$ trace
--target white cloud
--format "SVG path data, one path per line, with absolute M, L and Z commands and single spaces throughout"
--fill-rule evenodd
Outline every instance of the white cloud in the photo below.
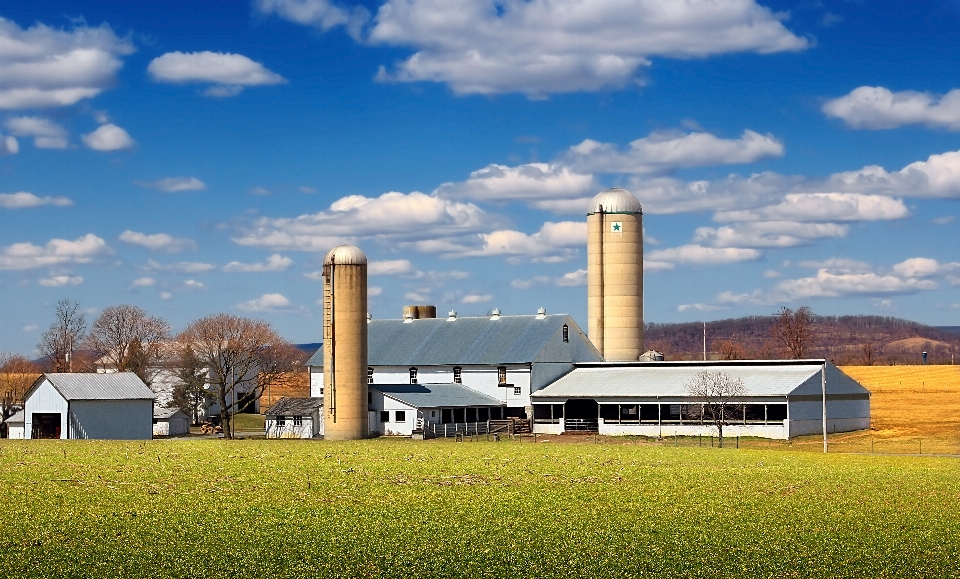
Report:
M 492 299 L 492 295 L 488 294 L 468 294 L 461 299 L 461 303 L 466 304 L 474 304 L 490 302 Z
M 682 246 L 649 252 L 648 258 L 652 261 L 659 261 L 681 263 L 706 264 L 721 264 L 756 260 L 762 257 L 762 253 L 755 249 L 727 247 L 722 248 L 710 247 L 704 247 L 700 245 L 689 244 Z
M 537 276 L 527 279 L 516 279 L 511 282 L 511 287 L 524 290 L 529 289 L 537 285 L 542 285 L 550 283 L 552 281 L 550 277 L 544 276 Z
M 939 225 L 947 225 L 951 223 L 955 220 L 955 215 L 947 215 L 945 216 L 939 217 L 932 220 L 932 223 Z
M 726 309 L 725 307 L 716 305 L 701 303 L 695 303 L 693 304 L 682 304 L 676 307 L 678 312 L 684 312 L 693 311 L 708 312 Z
M 259 313 L 281 313 L 299 311 L 292 304 L 288 298 L 278 293 L 271 293 L 269 294 L 264 294 L 260 297 L 246 302 L 239 303 L 235 307 L 243 311 Z
M 26 332 L 31 332 L 35 331 L 40 328 L 39 327 L 38 325 L 34 324 L 29 324 L 31 325 L 22 326 L 21 331 Z
M 217 268 L 213 264 L 198 262 L 182 262 L 163 264 L 157 262 L 153 260 L 148 260 L 148 264 L 146 269 L 156 271 L 168 271 L 187 274 L 208 272 Z
M 63 149 L 67 148 L 69 144 L 66 129 L 54 122 L 45 118 L 33 116 L 12 117 L 5 122 L 5 126 L 11 134 L 20 137 L 32 137 L 34 141 L 34 146 L 38 148 Z
M 580 197 L 599 188 L 592 175 L 578 174 L 562 164 L 531 163 L 514 167 L 492 164 L 471 173 L 467 181 L 443 183 L 434 193 L 440 197 L 455 198 L 466 198 L 491 202 L 500 202 L 514 200 L 528 201 L 541 200 L 553 200 Z
M 893 220 L 909 216 L 909 211 L 901 200 L 882 195 L 871 195 L 855 193 L 796 193 L 785 195 L 781 203 L 752 210 L 718 212 L 714 218 L 719 221 L 762 221 L 771 220 L 794 221 L 826 221 Z
M 183 281 L 183 285 L 189 289 L 202 289 L 206 287 L 204 283 L 191 279 Z
M 859 170 L 833 174 L 826 184 L 835 189 L 853 190 L 890 195 L 901 195 L 915 197 L 942 198 L 960 198 L 960 151 L 952 151 L 939 154 L 930 155 L 927 160 L 909 164 L 899 171 L 889 172 L 878 166 L 866 166 Z
M 41 247 L 28 242 L 15 243 L 0 250 L 0 269 L 9 269 L 16 270 L 75 263 L 89 263 L 96 257 L 110 253 L 110 248 L 103 239 L 91 233 L 72 241 L 61 239 L 52 239 Z
M 383 291 L 382 287 L 376 286 L 368 286 L 367 293 L 368 297 L 375 297 L 381 295 Z
M 390 260 L 372 261 L 368 263 L 368 275 L 402 275 L 414 273 L 413 265 L 409 260 L 403 259 L 397 260 Z
M 562 260 L 570 258 L 575 254 L 575 248 L 586 244 L 586 224 L 582 222 L 568 222 L 545 222 L 538 232 L 529 235 L 519 231 L 509 230 L 501 230 L 480 234 L 481 246 L 476 248 L 469 247 L 441 248 L 444 257 L 467 257 L 505 255 L 543 258 L 542 256 L 553 255 Z
M 687 58 L 748 51 L 763 53 L 805 49 L 809 42 L 787 31 L 776 14 L 750 0 L 695 0 L 667 5 L 658 0 L 626 2 L 615 0 L 498 1 L 452 0 L 390 0 L 379 8 L 369 35 L 370 43 L 412 47 L 417 52 L 388 72 L 382 68 L 378 76 L 381 80 L 445 82 L 458 94 L 520 92 L 536 97 L 544 94 L 619 88 L 635 80 L 639 68 L 650 64 L 648 57 L 656 55 Z
M 73 205 L 72 200 L 66 197 L 61 196 L 53 197 L 48 196 L 40 197 L 28 192 L 18 192 L 10 194 L 0 194 L 0 207 L 7 209 L 18 209 L 29 208 L 47 205 L 62 206 L 68 206 Z
M 298 186 L 298 191 L 305 194 L 312 194 L 317 193 L 317 189 L 315 187 L 302 185 L 304 186 Z
M 359 33 L 359 29 L 369 17 L 369 12 L 361 6 L 354 7 L 352 13 L 335 5 L 328 0 L 256 0 L 255 4 L 260 11 L 266 14 L 275 13 L 281 17 L 300 24 L 314 26 L 324 31 L 339 25 L 346 25 L 351 35 L 357 37 Z
M 135 183 L 143 187 L 156 189 L 165 192 L 175 192 L 199 190 L 205 190 L 206 186 L 202 181 L 194 177 L 170 177 L 151 182 L 134 181 Z
M 22 109 L 55 107 L 72 105 L 83 99 L 93 97 L 114 84 L 116 72 L 124 65 L 119 57 L 135 52 L 130 40 L 118 38 L 106 23 L 98 27 L 77 26 L 71 30 L 55 29 L 39 23 L 23 30 L 14 22 L 0 18 L 0 44 L 3 54 L 0 64 L 0 109 Z
M 824 269 L 831 273 L 854 274 L 863 274 L 873 271 L 873 267 L 868 263 L 847 258 L 830 258 L 822 261 L 802 261 L 797 264 L 800 267 L 817 270 Z
M 807 245 L 817 238 L 842 237 L 847 234 L 849 226 L 830 223 L 801 223 L 786 221 L 773 221 L 771 222 L 750 222 L 717 228 L 701 227 L 694 232 L 694 241 L 716 247 L 780 248 Z
M 428 292 L 421 291 L 419 292 L 408 292 L 404 294 L 404 299 L 408 301 L 424 303 L 429 302 L 431 298 Z
M 101 126 L 92 132 L 81 137 L 83 142 L 90 148 L 99 151 L 107 152 L 132 148 L 136 143 L 124 129 L 114 124 L 110 123 Z
M 960 270 L 960 263 L 956 262 L 941 263 L 934 259 L 928 258 L 917 257 L 905 260 L 893 266 L 893 271 L 898 275 L 909 278 L 925 278 L 945 274 L 949 272 Z
M 633 173 L 640 174 L 667 171 L 675 168 L 750 163 L 766 158 L 784 155 L 784 145 L 771 135 L 762 135 L 747 129 L 739 139 L 723 139 L 704 132 L 682 134 L 674 132 L 654 133 L 648 136 L 631 142 L 628 150 L 621 153 L 614 144 L 602 143 L 588 139 L 570 148 L 564 158 L 566 163 L 579 173 Z
M 16 138 L 12 136 L 6 136 L 0 133 L 0 156 L 16 154 L 19 152 L 19 144 Z
M 78 276 L 58 275 L 60 276 L 52 276 L 48 278 L 42 278 L 38 280 L 39 285 L 47 287 L 59 287 L 69 285 L 75 286 L 84 282 L 84 277 Z
M 172 298 L 173 294 L 172 293 L 168 291 L 164 291 L 159 294 L 159 297 L 164 300 L 168 300 Z
M 904 279 L 894 275 L 882 275 L 875 273 L 833 273 L 826 269 L 820 269 L 816 276 L 782 281 L 768 292 L 761 292 L 752 297 L 752 301 L 763 303 L 776 303 L 814 298 L 892 295 L 910 294 L 938 288 L 936 283 L 931 280 Z
M 141 277 L 133 280 L 132 286 L 137 287 L 147 287 L 155 285 L 156 281 L 150 277 Z
M 767 270 L 763 272 L 763 277 L 768 278 L 778 278 L 783 277 L 783 273 L 775 270 Z
M 960 131 L 960 89 L 955 89 L 940 97 L 926 92 L 909 91 L 893 92 L 883 87 L 861 86 L 842 97 L 829 101 L 823 105 L 823 110 L 826 115 L 841 119 L 850 127 L 861 129 L 888 129 L 913 124 L 919 124 L 934 128 L 942 128 L 954 131 Z
M 224 266 L 223 271 L 227 272 L 236 273 L 265 272 L 273 272 L 284 271 L 290 267 L 293 263 L 293 259 L 277 254 L 272 254 L 264 262 L 250 264 L 233 261 Z
M 566 287 L 581 287 L 587 285 L 587 270 L 583 269 L 578 269 L 577 271 L 569 272 L 558 278 L 555 282 L 557 286 Z
M 196 249 L 196 244 L 194 240 L 187 238 L 177 238 L 165 233 L 154 234 L 148 235 L 143 233 L 126 230 L 118 237 L 122 241 L 134 245 L 145 247 L 153 251 L 168 253 L 174 253 Z
M 234 96 L 248 86 L 273 85 L 287 82 L 284 78 L 245 56 L 238 54 L 205 51 L 192 53 L 170 52 L 153 59 L 148 66 L 147 71 L 155 81 L 173 83 L 207 83 L 215 85 L 207 90 L 204 95 L 214 97 L 227 97 Z
M 263 187 L 258 186 L 250 189 L 250 194 L 255 195 L 262 196 L 271 195 L 272 193 L 271 191 Z

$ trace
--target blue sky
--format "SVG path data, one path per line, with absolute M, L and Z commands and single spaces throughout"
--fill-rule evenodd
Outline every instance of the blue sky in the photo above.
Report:
M 131 302 L 181 328 L 203 315 L 226 312 L 265 318 L 292 342 L 320 340 L 319 271 L 324 251 L 342 242 L 358 244 L 371 259 L 370 310 L 376 318 L 399 317 L 403 303 L 429 303 L 470 316 L 498 307 L 505 313 L 569 312 L 585 326 L 585 208 L 590 197 L 609 186 L 622 186 L 640 198 L 645 214 L 645 320 L 669 322 L 771 314 L 781 306 L 809 305 L 817 314 L 887 314 L 941 326 L 960 323 L 960 1 L 935 2 L 573 1 L 390 0 L 363 4 L 322 0 L 258 0 L 247 2 L 37 2 L 7 4 L 0 18 L 0 350 L 31 354 L 59 299 L 80 301 L 91 321 L 104 307 Z

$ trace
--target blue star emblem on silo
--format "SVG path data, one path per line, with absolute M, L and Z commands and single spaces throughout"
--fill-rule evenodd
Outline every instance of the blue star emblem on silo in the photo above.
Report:
M 622 231 L 622 223 L 620 222 L 613 222 L 611 226 L 611 231 L 615 233 L 621 233 Z

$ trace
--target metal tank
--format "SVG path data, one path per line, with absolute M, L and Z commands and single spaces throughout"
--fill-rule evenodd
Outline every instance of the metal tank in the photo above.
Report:
M 643 269 L 642 246 L 642 212 L 640 202 L 628 191 L 613 187 L 593 197 L 587 216 L 588 236 L 587 244 L 588 310 L 588 335 L 606 361 L 637 361 L 644 350 L 643 327 Z
M 324 437 L 328 440 L 350 440 L 368 437 L 367 334 L 367 258 L 359 248 L 343 244 L 328 252 L 323 262 L 323 328 L 324 350 Z

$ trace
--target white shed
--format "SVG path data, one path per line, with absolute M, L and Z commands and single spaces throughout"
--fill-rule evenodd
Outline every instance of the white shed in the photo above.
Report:
M 323 433 L 323 411 L 322 413 L 323 397 L 310 397 L 304 398 L 284 397 L 279 400 L 266 412 L 265 427 L 266 438 L 313 438 Z
M 96 439 L 151 439 L 155 395 L 133 372 L 116 373 L 44 373 L 24 395 L 24 438 Z
M 460 427 L 458 431 L 483 431 L 489 421 L 505 418 L 506 405 L 499 400 L 460 384 L 450 383 L 446 384 L 378 384 L 369 386 L 371 419 L 370 432 L 374 434 L 400 436 L 411 436 L 416 429 L 433 429 L 437 425 L 449 425 L 457 431 L 456 424 Z
M 5 422 L 7 426 L 7 438 L 12 439 L 24 439 L 24 412 L 21 410 L 9 417 Z
M 175 436 L 188 435 L 190 432 L 190 417 L 179 408 L 159 408 L 155 407 L 153 415 L 153 436 Z

